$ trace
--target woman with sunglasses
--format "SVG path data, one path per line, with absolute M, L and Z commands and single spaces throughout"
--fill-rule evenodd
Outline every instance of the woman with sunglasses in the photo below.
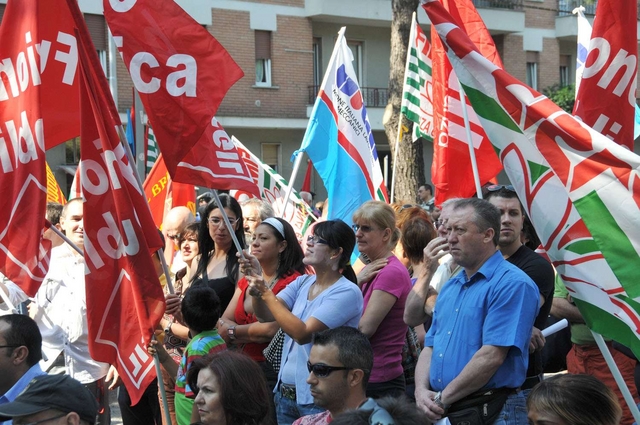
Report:
M 199 230 L 199 244 L 200 256 L 197 262 L 197 268 L 192 279 L 192 286 L 205 284 L 215 290 L 220 300 L 221 311 L 225 310 L 233 297 L 240 274 L 238 259 L 236 256 L 237 250 L 230 233 L 224 221 L 222 211 L 214 200 L 206 206 Z M 245 246 L 242 210 L 236 199 L 226 194 L 219 194 L 221 205 L 229 219 L 233 231 L 241 246 Z
M 402 363 L 402 352 L 408 327 L 403 320 L 405 304 L 408 295 L 411 290 L 411 281 L 408 271 L 392 252 L 400 237 L 400 232 L 396 225 L 395 211 L 387 204 L 379 201 L 367 201 L 353 215 L 353 227 L 360 252 L 365 254 L 372 262 L 360 273 L 365 275 L 367 268 L 378 268 L 382 265 L 373 278 L 361 283 L 364 300 L 364 311 L 358 328 L 369 337 L 374 353 L 374 365 L 367 388 L 367 397 L 376 398 L 387 396 L 399 396 L 405 392 L 405 381 Z
M 308 376 L 307 363 L 311 346 L 311 334 L 325 329 L 346 326 L 357 327 L 362 311 L 363 300 L 361 292 L 355 284 L 356 277 L 349 260 L 355 244 L 355 237 L 346 224 L 340 220 L 331 220 L 316 224 L 311 235 L 307 239 L 307 248 L 303 263 L 314 268 L 316 275 L 304 275 L 296 279 L 276 296 L 251 258 L 244 262 L 247 274 L 251 268 L 250 293 L 253 297 L 253 307 L 256 315 L 260 321 L 276 321 L 285 333 L 282 355 L 282 361 L 278 377 L 275 399 L 277 417 L 279 425 L 290 424 L 301 416 L 318 413 L 324 410 L 314 405 L 309 385 L 306 381 Z
M 278 294 L 282 290 L 290 283 L 305 272 L 303 261 L 304 254 L 299 244 L 294 230 L 288 222 L 280 218 L 271 217 L 264 220 L 255 229 L 253 236 L 253 241 L 250 246 L 252 255 L 258 260 L 261 271 L 261 277 L 274 294 Z M 255 315 L 251 298 L 247 292 L 249 282 L 244 276 L 239 282 L 233 298 L 218 323 L 218 331 L 229 347 L 235 347 L 242 351 L 258 363 L 264 373 L 270 392 L 274 389 L 277 379 L 277 375 L 270 364 L 265 359 L 263 352 L 279 328 L 278 322 L 259 323 Z

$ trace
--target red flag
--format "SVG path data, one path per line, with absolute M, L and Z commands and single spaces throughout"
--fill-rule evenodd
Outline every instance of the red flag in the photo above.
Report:
M 194 185 L 174 182 L 171 178 L 167 170 L 162 154 L 160 154 L 145 181 L 143 185 L 145 194 L 152 214 L 155 225 L 160 228 L 165 216 L 170 209 L 179 206 L 187 206 L 195 216 L 195 190 Z
M 573 113 L 589 126 L 618 143 L 626 146 L 633 150 L 636 99 L 637 49 L 637 3 L 629 1 L 598 0 L 595 19 L 587 59 L 577 95 Z
M 301 189 L 301 191 L 311 192 L 311 177 L 313 166 L 312 161 L 308 160 L 307 164 L 307 168 L 305 176 Z
M 80 161 L 76 169 L 72 183 L 69 192 L 69 199 L 79 198 L 83 198 L 82 191 L 81 178 L 81 174 L 82 161 Z
M 68 0 L 80 32 L 85 32 L 79 40 L 79 54 L 81 66 L 81 153 L 83 160 L 81 184 L 86 201 L 84 205 L 85 257 L 88 272 L 85 277 L 89 334 L 89 349 L 93 359 L 115 365 L 132 399 L 132 404 L 136 404 L 149 384 L 155 377 L 152 357 L 147 354 L 146 347 L 164 311 L 164 296 L 150 254 L 163 244 L 154 225 L 142 191 L 138 186 L 133 169 L 116 132 L 117 124 L 109 110 L 116 108 L 111 99 L 104 96 L 102 81 L 106 81 L 102 68 L 95 66 L 97 57 L 93 45 L 85 45 L 86 28 L 74 0 Z
M 436 188 L 436 204 L 438 205 L 450 198 L 471 196 L 476 192 L 459 91 L 459 84 L 440 40 L 432 25 L 433 100 L 434 114 L 434 156 L 432 166 L 432 181 Z M 443 0 L 443 4 L 457 20 L 480 50 L 482 54 L 498 66 L 502 67 L 495 45 L 480 16 L 470 0 Z M 477 117 L 467 100 L 466 104 L 481 184 L 485 184 L 496 177 L 502 166 Z
M 174 181 L 221 189 L 242 189 L 259 193 L 234 145 L 215 118 L 217 109 L 228 89 L 243 76 L 243 72 L 226 51 L 208 31 L 192 19 L 182 8 L 172 1 L 138 0 L 134 2 L 103 0 L 104 14 L 143 103 L 157 138 L 160 151 L 164 153 L 167 168 Z

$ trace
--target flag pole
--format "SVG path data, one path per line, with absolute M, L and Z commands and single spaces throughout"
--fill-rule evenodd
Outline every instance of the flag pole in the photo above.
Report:
M 636 423 L 640 423 L 640 412 L 629 389 L 626 384 L 612 356 L 610 351 L 603 338 L 602 335 L 591 330 L 591 332 L 619 388 L 634 418 Z
M 303 152 L 298 152 L 295 159 L 293 168 L 290 180 L 288 182 L 286 193 L 285 197 L 283 201 L 283 208 L 281 212 L 280 218 L 283 218 L 286 211 L 286 206 L 291 196 L 293 190 L 294 180 L 297 176 L 298 171 L 302 160 Z
M 301 151 L 297 153 L 289 183 L 287 187 L 287 191 L 286 196 L 284 200 L 284 206 L 288 203 L 293 187 L 294 182 L 298 172 L 302 158 Z M 331 69 L 337 55 L 337 48 L 342 39 L 346 30 L 346 25 L 339 30 L 337 39 L 329 61 L 327 69 Z M 328 80 L 328 76 L 327 72 L 325 72 L 321 86 L 320 85 L 319 90 L 323 87 L 325 87 Z M 319 92 L 314 103 L 314 110 L 318 102 Z M 304 144 L 304 138 L 303 141 Z
M 406 77 L 410 62 L 410 57 L 409 46 L 411 45 L 411 41 L 415 38 L 416 12 L 414 11 L 412 15 L 412 20 L 409 37 L 409 40 L 407 48 L 405 68 L 403 79 L 403 88 L 401 96 L 401 104 L 400 109 L 398 112 L 398 119 L 397 132 L 394 151 L 392 171 L 391 188 L 390 203 L 393 204 L 395 196 L 395 187 L 397 163 L 397 159 L 400 139 L 402 138 L 402 120 L 403 116 L 402 111 L 402 101 L 404 94 L 404 84 L 406 84 Z
M 84 257 L 84 252 L 61 231 L 48 220 L 45 220 L 45 226 L 50 229 L 60 237 L 72 248 L 77 252 L 83 257 Z
M 461 84 L 459 80 L 458 80 L 461 105 L 465 125 L 465 129 L 470 156 L 477 196 L 479 199 L 483 199 L 482 191 L 476 157 L 475 155 L 475 151 L 471 134 L 470 125 L 467 111 L 465 94 Z

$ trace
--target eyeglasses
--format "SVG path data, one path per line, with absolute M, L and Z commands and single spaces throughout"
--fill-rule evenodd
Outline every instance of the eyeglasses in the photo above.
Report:
M 417 205 L 413 204 L 405 204 L 400 207 L 399 212 L 403 211 L 403 210 L 415 207 L 417 207 Z
M 316 235 L 309 235 L 307 238 L 307 243 L 314 244 L 312 245 L 319 244 L 323 244 L 328 245 L 328 241 Z
M 209 224 L 210 224 L 216 227 L 221 226 L 219 225 L 225 221 L 221 218 L 217 217 L 210 217 L 208 220 Z M 230 225 L 234 225 L 238 222 L 239 218 L 233 218 L 229 217 L 229 222 L 232 224 Z
M 68 413 L 64 413 L 66 414 L 61 414 L 61 415 L 49 418 L 34 422 L 26 423 L 22 423 L 16 422 L 14 419 L 14 423 L 16 423 L 20 425 L 35 425 L 51 421 L 67 416 Z
M 171 235 L 167 235 L 167 238 L 171 240 L 176 241 L 180 238 L 180 234 L 179 233 L 177 234 Z
M 16 348 L 21 346 L 19 345 L 3 345 L 5 346 L 0 346 L 0 349 L 5 348 Z
M 513 185 L 491 185 L 486 188 L 489 192 L 493 192 L 498 191 L 502 189 L 504 189 L 508 191 L 515 192 L 515 189 Z
M 317 378 L 324 378 L 329 376 L 333 371 L 344 370 L 351 370 L 354 368 L 346 367 L 339 367 L 326 365 L 322 363 L 311 364 L 308 360 L 307 363 L 307 367 L 309 372 L 314 374 Z
M 353 231 L 357 233 L 360 229 L 363 233 L 368 233 L 374 230 L 377 230 L 372 227 L 367 225 L 362 225 L 354 224 L 350 227 L 352 227 Z

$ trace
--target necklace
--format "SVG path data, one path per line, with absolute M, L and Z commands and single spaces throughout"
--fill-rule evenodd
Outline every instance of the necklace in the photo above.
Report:
M 271 276 L 267 276 L 267 275 L 263 273 L 263 278 L 267 283 L 268 289 L 272 289 L 275 284 L 277 280 L 277 272 L 275 275 Z

